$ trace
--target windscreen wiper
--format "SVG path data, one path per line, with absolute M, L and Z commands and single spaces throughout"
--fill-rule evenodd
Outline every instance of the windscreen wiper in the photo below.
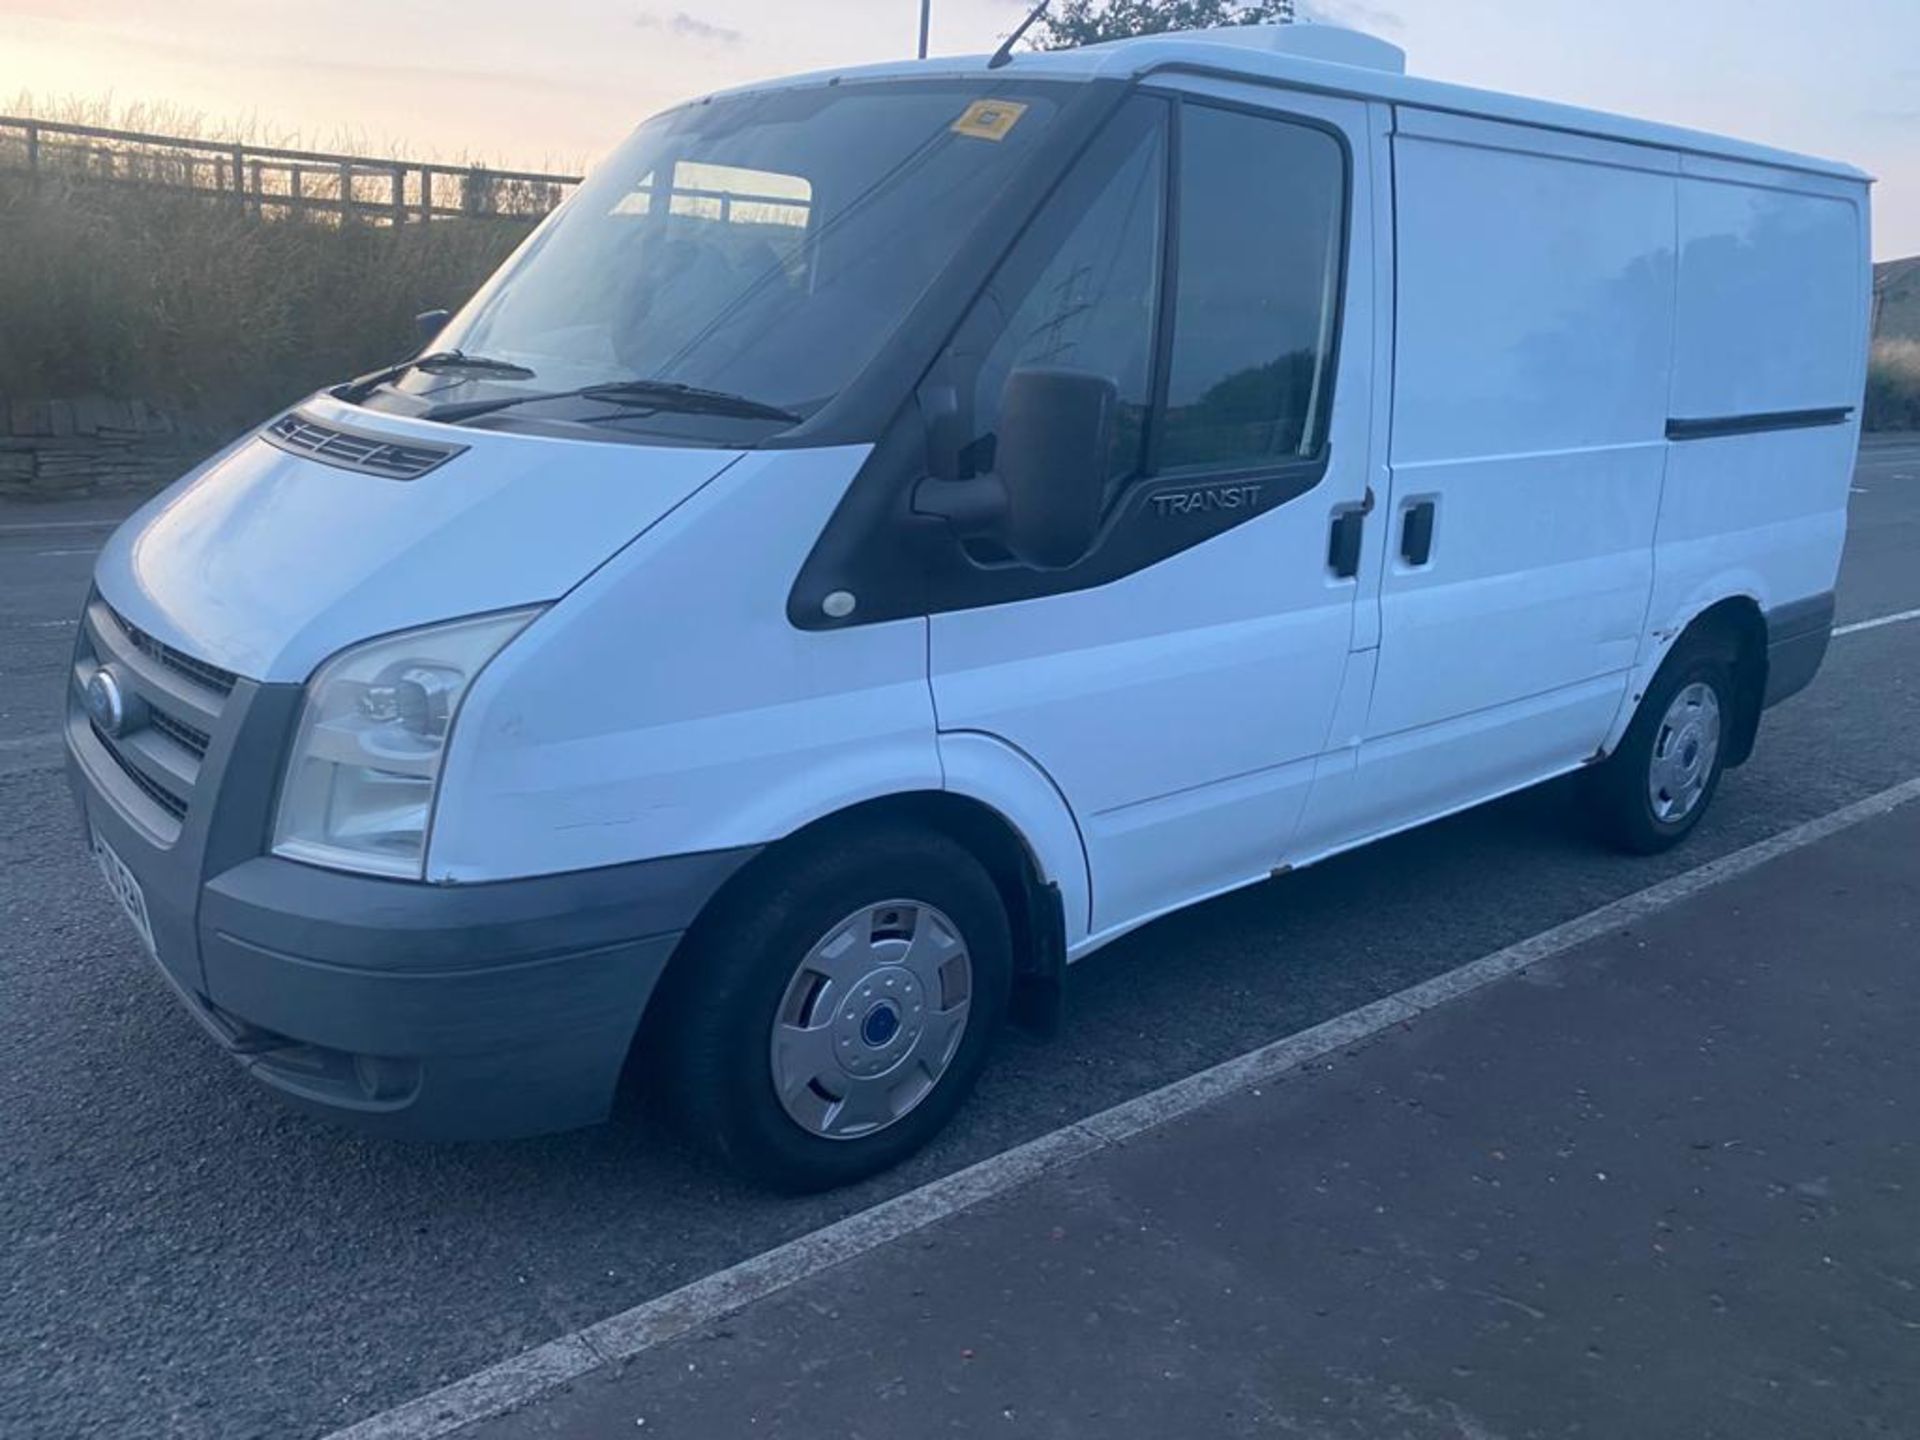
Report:
M 512 362 L 455 350 L 444 350 L 420 355 L 351 380 L 334 393 L 340 398 L 353 401 L 364 397 L 380 386 L 416 368 L 433 372 L 459 370 L 479 372 L 512 379 L 531 379 L 536 374 L 532 369 Z
M 542 392 L 437 406 L 422 414 L 421 419 L 454 423 L 526 403 L 581 397 L 622 407 L 702 413 L 797 423 L 804 417 L 792 411 L 733 393 L 660 380 L 637 379 L 603 382 L 562 391 Z

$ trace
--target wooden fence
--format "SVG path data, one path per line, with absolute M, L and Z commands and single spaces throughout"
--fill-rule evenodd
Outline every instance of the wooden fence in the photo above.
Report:
M 384 224 L 464 217 L 537 217 L 555 208 L 581 177 L 336 154 L 159 135 L 0 115 L 0 170 L 166 188 L 227 198 L 257 213 L 279 217 L 295 215 Z

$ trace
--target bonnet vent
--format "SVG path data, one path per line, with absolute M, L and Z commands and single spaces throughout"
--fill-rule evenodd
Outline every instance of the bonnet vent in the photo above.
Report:
M 261 436 L 281 449 L 337 467 L 396 480 L 416 480 L 460 453 L 468 447 L 427 443 L 413 440 L 402 441 L 376 435 L 353 432 L 322 423 L 297 410 L 280 417 Z

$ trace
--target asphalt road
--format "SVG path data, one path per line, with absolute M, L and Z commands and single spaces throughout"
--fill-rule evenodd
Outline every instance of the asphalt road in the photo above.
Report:
M 598 1353 L 644 1348 L 457 1433 L 457 1440 L 715 1440 L 895 1440 L 933 1436 L 1125 1440 L 1520 1440 L 1795 1440 L 1911 1436 L 1920 1406 L 1920 1252 L 1912 1241 L 1920 1149 L 1910 1110 L 1919 1088 L 1920 803 L 1906 802 L 1810 838 L 1554 954 L 1537 951 L 1503 980 L 1353 1029 L 1329 1050 L 1142 1132 L 1108 1112 L 1125 1139 L 1077 1155 L 1024 1182 L 719 1316 L 686 1304 L 672 1338 L 645 1324 L 587 1337 Z
M 216 1055 L 137 950 L 81 852 L 61 776 L 47 766 L 61 674 L 97 531 L 11 528 L 63 520 L 63 514 L 0 510 L 0 1161 L 0 1434 L 30 1436 L 313 1435 L 347 1423 L 1017 1142 L 1428 977 L 1713 857 L 1920 773 L 1920 621 L 1839 637 L 1816 686 L 1769 715 L 1754 762 L 1729 778 L 1695 840 L 1668 857 L 1629 861 L 1594 847 L 1556 784 L 1156 923 L 1072 971 L 1067 1033 L 1047 1045 L 1011 1035 L 973 1102 L 941 1143 L 898 1172 L 857 1189 L 799 1202 L 754 1194 L 692 1158 L 643 1115 L 599 1131 L 511 1145 L 435 1149 L 369 1141 L 287 1114 Z M 1841 625 L 1920 607 L 1920 443 L 1869 446 L 1859 469 L 1838 615 Z

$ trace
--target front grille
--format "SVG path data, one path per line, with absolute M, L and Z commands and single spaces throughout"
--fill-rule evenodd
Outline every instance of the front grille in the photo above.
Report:
M 96 594 L 88 603 L 75 652 L 70 707 L 75 717 L 84 717 L 94 739 L 128 783 L 117 796 L 130 813 L 142 817 L 147 828 L 162 844 L 172 844 L 192 808 L 205 762 L 238 678 L 234 673 L 177 649 L 133 624 Z M 121 692 L 126 714 L 118 735 L 110 734 L 87 709 L 87 687 L 100 670 L 108 670 Z
M 127 620 L 108 606 L 107 611 L 134 647 L 158 663 L 223 696 L 230 692 L 237 677 L 231 672 L 187 655 L 148 634 Z
M 152 727 L 191 752 L 197 760 L 204 758 L 212 740 L 208 734 L 162 710 L 149 707 L 149 722 Z
M 96 724 L 91 727 L 95 737 L 121 770 L 136 787 L 177 822 L 184 820 L 188 810 L 188 801 L 146 774 L 133 764 L 112 738 Z
M 395 440 L 376 435 L 361 434 L 321 423 L 295 410 L 275 421 L 262 436 L 277 447 L 339 468 L 400 480 L 416 480 L 462 452 L 468 447 Z

